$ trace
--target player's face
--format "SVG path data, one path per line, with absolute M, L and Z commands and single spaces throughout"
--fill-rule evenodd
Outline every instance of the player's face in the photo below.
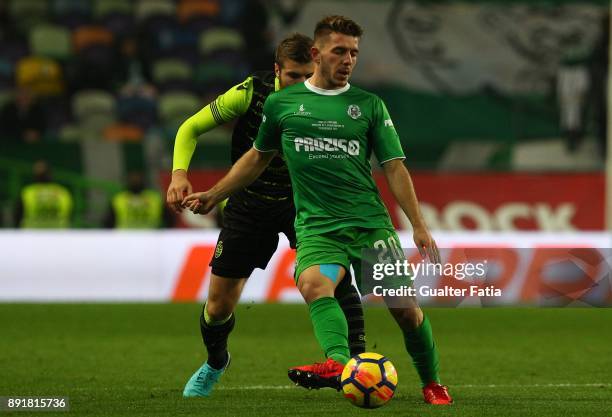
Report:
M 316 62 L 319 64 L 319 71 L 328 88 L 342 88 L 347 84 L 353 69 L 356 64 L 359 51 L 358 46 L 359 38 L 352 36 L 333 32 L 322 41 L 320 48 L 315 48 L 314 54 Z
M 281 67 L 278 63 L 275 63 L 275 73 L 279 80 L 280 88 L 284 88 L 294 84 L 303 82 L 312 76 L 314 69 L 314 63 L 312 62 L 305 64 L 299 63 L 290 59 L 286 59 Z

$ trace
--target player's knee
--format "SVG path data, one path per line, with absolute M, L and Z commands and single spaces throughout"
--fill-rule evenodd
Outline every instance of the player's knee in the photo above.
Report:
M 211 320 L 216 321 L 220 321 L 225 319 L 231 315 L 233 311 L 233 305 L 226 300 L 218 299 L 209 299 L 206 304 L 206 311 Z
M 307 303 L 314 299 L 319 298 L 320 289 L 320 285 L 315 284 L 309 280 L 300 280 L 298 283 L 298 288 L 300 292 L 304 298 Z
M 315 300 L 324 297 L 334 297 L 334 288 L 332 284 L 325 281 L 325 278 L 319 277 L 314 277 L 313 276 L 301 278 L 298 282 L 298 288 L 307 303 L 310 303 Z

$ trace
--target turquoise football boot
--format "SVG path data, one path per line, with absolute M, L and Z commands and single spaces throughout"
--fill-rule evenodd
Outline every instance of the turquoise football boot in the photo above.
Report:
M 183 397 L 206 397 L 210 396 L 212 389 L 229 366 L 231 359 L 229 352 L 228 353 L 228 359 L 226 365 L 220 369 L 215 369 L 209 366 L 207 362 L 202 365 L 192 376 L 187 383 L 183 392 Z

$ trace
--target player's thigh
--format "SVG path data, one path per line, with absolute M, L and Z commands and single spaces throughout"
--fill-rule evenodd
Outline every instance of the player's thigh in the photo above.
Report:
M 375 282 L 370 276 L 364 276 L 367 272 L 361 269 L 364 264 L 364 257 L 368 263 L 388 264 L 406 260 L 399 238 L 395 230 L 385 229 L 364 230 L 356 241 L 361 242 L 362 248 L 360 262 L 357 263 L 356 274 L 360 276 L 363 281 L 363 286 L 367 288 L 373 285 L 379 284 L 385 289 L 396 290 L 383 298 L 392 316 L 402 329 L 414 329 L 423 321 L 423 314 L 418 304 L 416 297 L 408 294 L 405 289 L 413 284 L 411 274 L 404 274 L 405 270 L 401 268 L 398 274 L 387 275 L 383 280 Z
M 405 260 L 405 256 L 403 252 L 399 238 L 395 230 L 389 229 L 363 229 L 359 228 L 354 233 L 354 238 L 348 248 L 351 264 L 355 273 L 355 280 L 359 289 L 363 295 L 372 293 L 373 286 L 378 285 L 382 285 L 386 287 L 393 288 L 403 285 L 411 285 L 410 276 L 389 276 L 380 281 L 374 280 L 372 275 L 373 269 L 375 264 L 382 265 Z
M 346 269 L 339 264 L 332 263 L 326 264 L 312 265 L 301 272 L 297 286 L 306 302 L 310 303 L 320 298 L 327 297 L 334 297 L 335 289 L 337 285 L 341 282 L 346 275 Z
M 317 265 L 335 264 L 342 266 L 345 270 L 349 270 L 349 259 L 345 243 L 338 237 L 336 233 L 331 232 L 317 235 L 302 237 L 298 243 L 296 256 L 295 279 L 298 284 L 303 271 L 312 266 Z
M 327 290 L 331 289 L 331 296 L 333 296 L 333 291 L 337 285 L 349 269 L 349 261 L 346 249 L 346 245 L 332 233 L 322 234 L 323 235 L 309 236 L 300 239 L 297 250 L 295 277 L 298 288 L 308 303 L 313 297 L 310 290 L 316 295 L 320 295 L 324 289 Z
M 248 278 L 252 273 L 255 268 L 265 269 L 267 265 L 278 245 L 278 233 L 272 231 L 264 233 L 249 233 L 238 230 L 223 228 L 220 233 L 213 257 L 210 263 L 212 269 L 212 273 L 220 277 L 233 278 Z

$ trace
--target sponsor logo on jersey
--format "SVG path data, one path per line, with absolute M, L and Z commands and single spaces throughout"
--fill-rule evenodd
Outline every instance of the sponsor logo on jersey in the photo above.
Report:
M 266 117 L 265 113 L 264 115 L 263 113 L 262 119 L 262 123 L 265 123 L 267 118 Z
M 387 119 L 385 120 L 384 121 L 384 126 L 387 127 L 394 127 L 393 123 L 391 119 Z
M 350 117 L 354 119 L 356 119 L 360 117 L 361 115 L 362 114 L 360 109 L 359 106 L 352 104 L 348 106 L 347 112 Z
M 313 113 L 306 111 L 304 104 L 300 104 L 297 112 L 294 112 L 294 115 L 307 116 L 311 115 Z
M 297 137 L 294 139 L 295 149 L 298 152 L 304 151 L 309 152 L 343 152 L 353 156 L 359 155 L 360 145 L 359 140 L 352 140 L 333 138 L 321 138 Z

